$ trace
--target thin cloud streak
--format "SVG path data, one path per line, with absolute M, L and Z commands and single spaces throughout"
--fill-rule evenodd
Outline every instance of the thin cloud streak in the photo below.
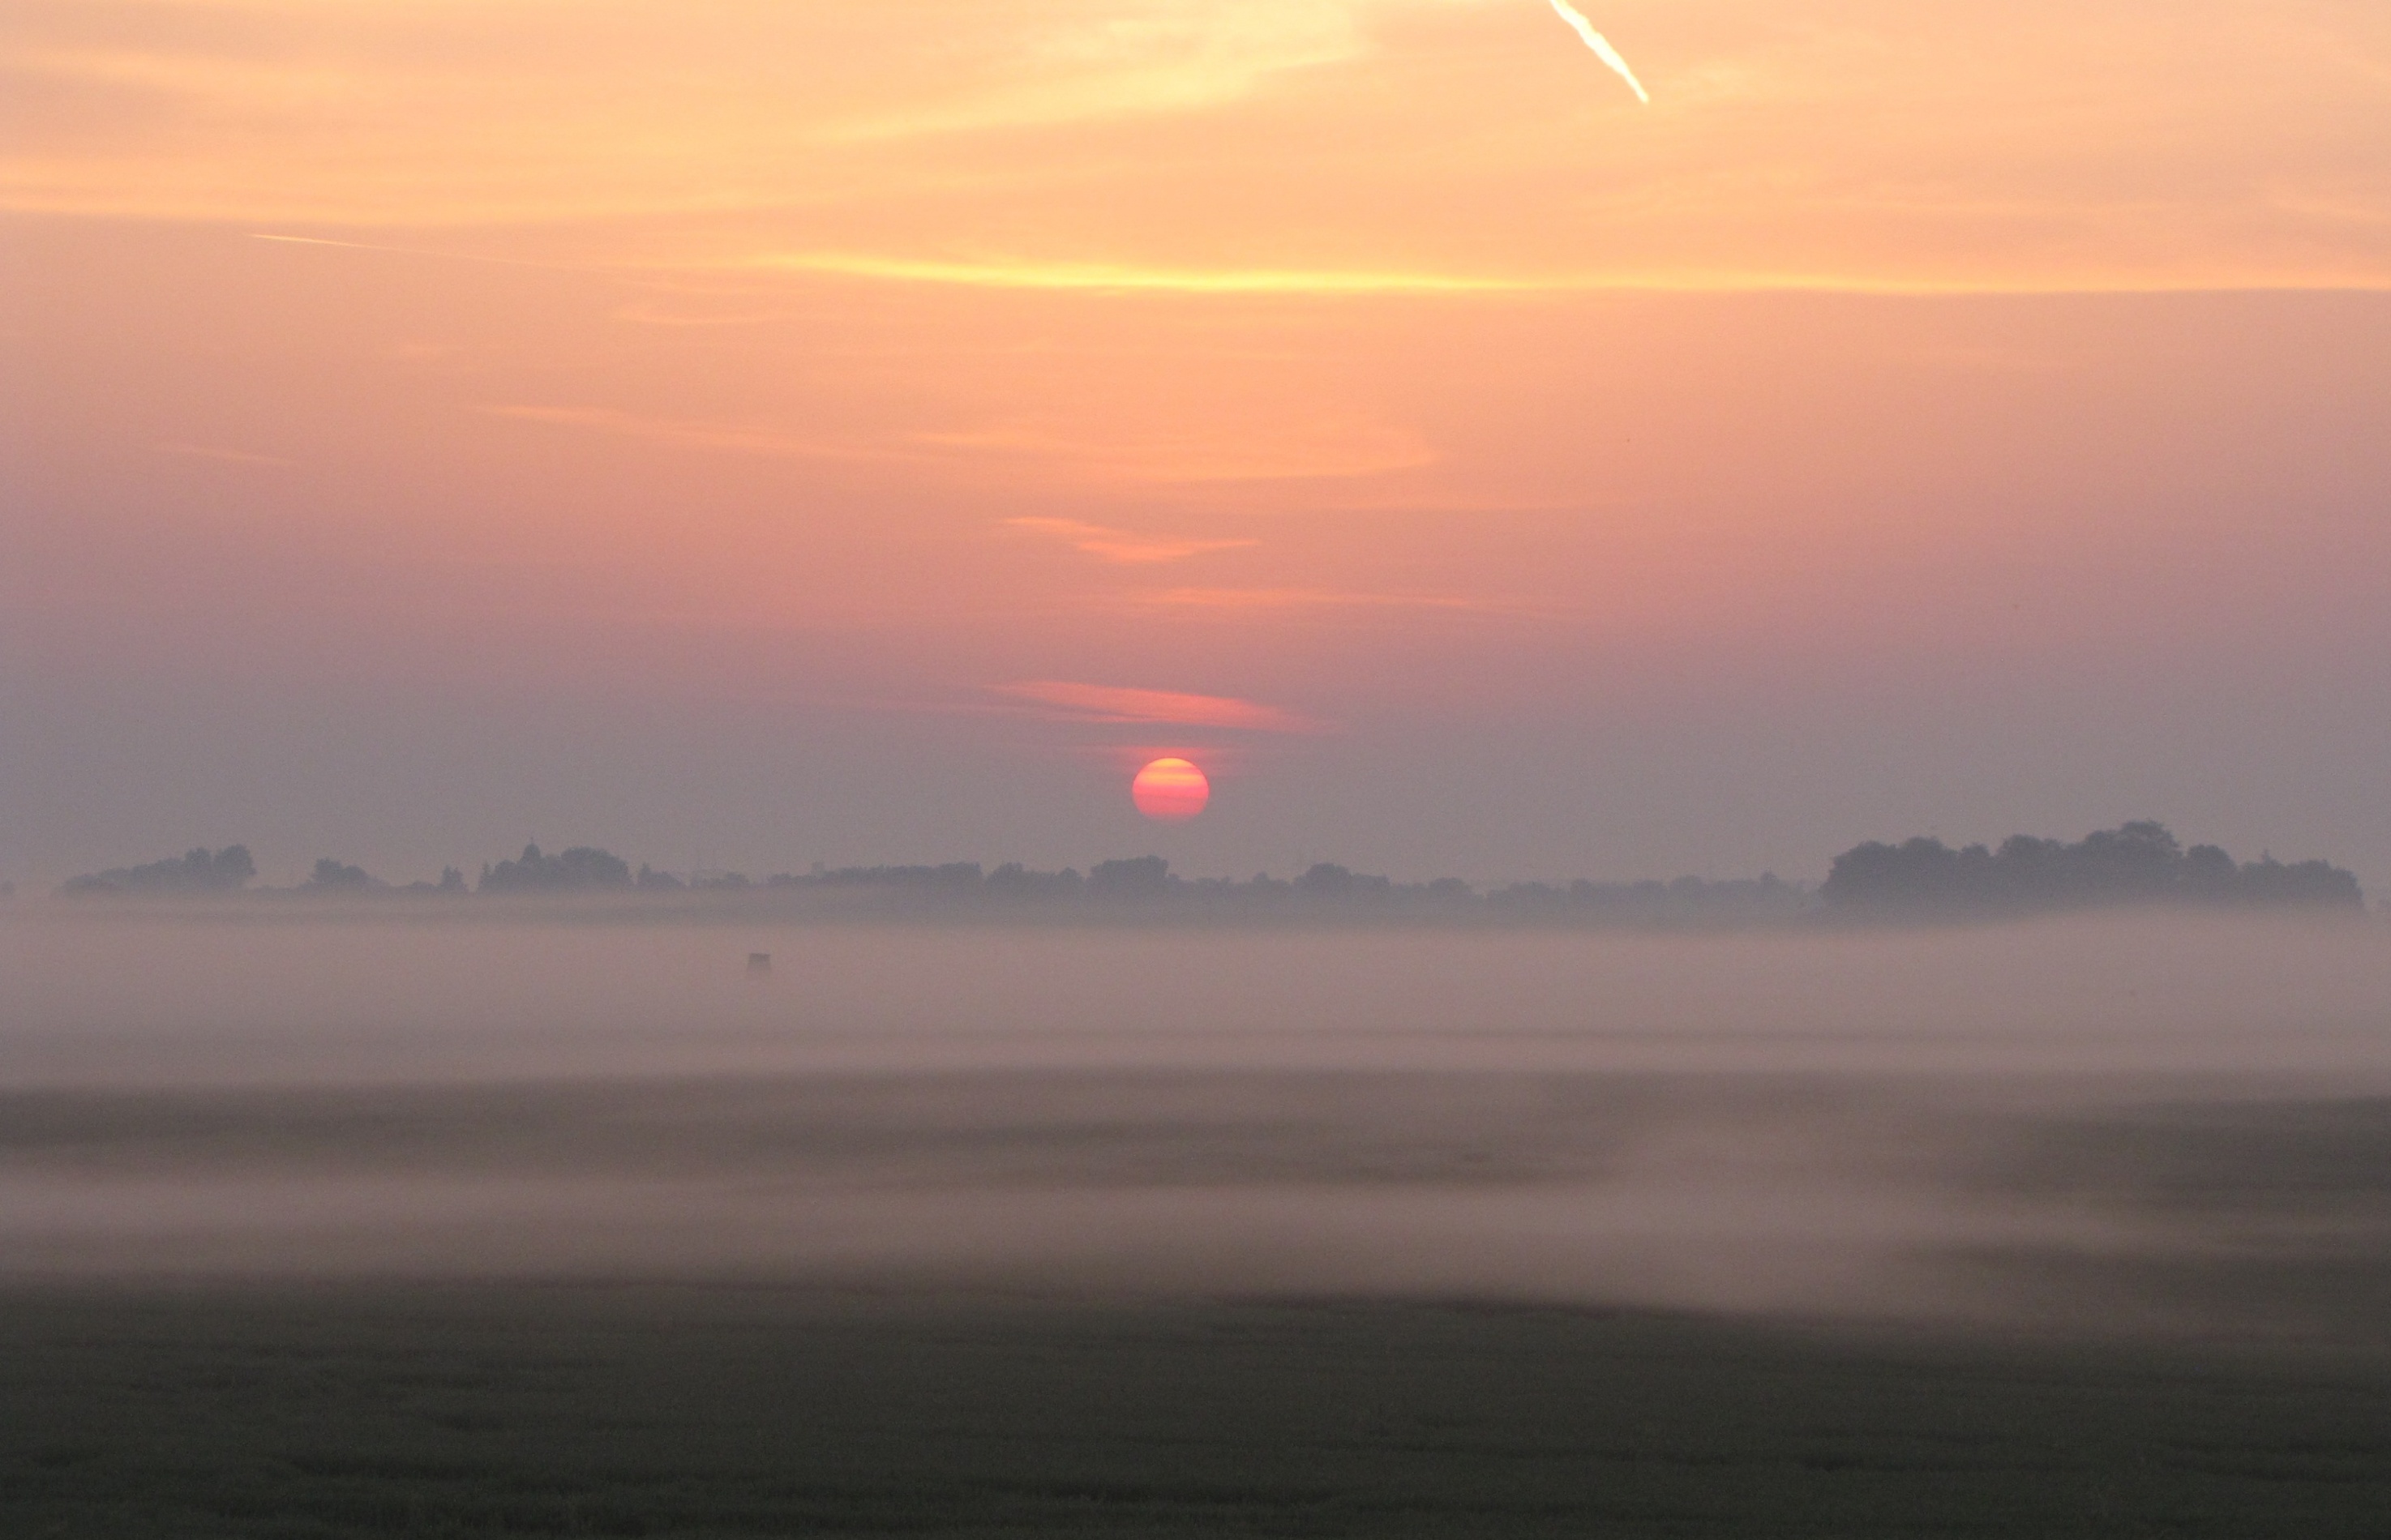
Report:
M 1308 437 L 1252 439 L 1227 429 L 1205 438 L 1164 441 L 1079 441 L 1006 427 L 970 432 L 915 432 L 841 441 L 795 435 L 762 423 L 649 417 L 615 408 L 494 403 L 470 407 L 477 415 L 592 431 L 677 447 L 774 458 L 911 465 L 926 471 L 1100 481 L 1205 483 L 1364 477 L 1433 464 L 1434 455 L 1387 430 L 1333 423 Z M 1249 541 L 1196 542 L 1156 541 L 1070 520 L 1011 520 L 1031 533 L 1077 537 L 1082 549 L 1118 562 L 1154 562 L 1253 544 Z
M 1120 16 L 1118 7 L 1097 7 L 1078 25 L 1065 24 L 1007 49 L 989 83 L 941 101 L 922 102 L 820 130 L 821 143 L 840 144 L 961 136 L 1215 110 L 1253 96 L 1276 75 L 1351 62 L 1369 52 L 1350 0 L 1308 5 L 1293 0 L 1212 0 L 1201 6 L 1148 6 L 1143 16 Z
M 280 468 L 294 468 L 299 462 L 291 458 L 226 448 L 186 443 L 162 443 L 152 446 L 153 453 L 184 457 L 197 458 L 232 464 L 252 465 Z
M 617 274 L 631 271 L 615 264 L 597 263 L 570 263 L 424 249 L 416 247 L 253 231 L 245 233 L 248 239 L 276 244 L 317 247 L 446 262 L 532 269 L 541 271 L 600 274 Z
M 1363 478 L 1417 468 L 1436 463 L 1438 453 L 1412 436 L 1364 417 L 1350 414 L 1325 417 L 1287 416 L 1266 422 L 1253 421 L 1249 414 L 1234 414 L 1224 421 L 1175 421 L 1113 432 L 1073 431 L 1067 424 L 1010 423 L 973 430 L 915 433 L 911 442 L 942 452 L 1043 463 L 1097 481 L 1215 483 Z
M 247 239 L 433 260 L 609 276 L 631 282 L 729 271 L 782 273 L 794 277 L 1001 290 L 1202 299 L 1315 298 L 1454 300 L 1649 294 L 1717 295 L 1803 293 L 1915 298 L 1982 296 L 2049 297 L 2190 293 L 2374 293 L 2391 291 L 2391 276 L 2359 262 L 2255 266 L 2233 275 L 2048 267 L 2033 275 L 1965 272 L 1917 276 L 1884 271 L 1754 267 L 1691 263 L 1597 271 L 1485 273 L 1351 269 L 1211 268 L 1035 258 L 964 262 L 884 254 L 780 253 L 719 260 L 698 258 L 563 262 L 250 231 Z M 718 317 L 677 315 L 627 306 L 614 316 L 627 323 L 664 326 L 752 325 L 793 319 L 798 313 L 777 310 Z M 2391 222 L 2391 214 L 2358 200 L 2314 205 L 2278 198 L 2277 209 L 2365 227 Z M 1938 210 L 2024 222 L 2054 212 L 2033 203 L 1969 210 L 1946 201 L 1905 211 L 1921 216 Z
M 1138 595 L 1127 602 L 1136 606 L 1235 612 L 1306 610 L 1424 610 L 1480 613 L 1528 613 L 1529 608 L 1517 603 L 1455 595 L 1389 593 L 1292 587 L 1262 588 L 1180 587 Z
M 1505 274 L 1326 269 L 1212 269 L 1052 260 L 964 262 L 878 255 L 773 254 L 724 263 L 659 263 L 659 269 L 771 271 L 809 277 L 1005 290 L 1227 299 L 1250 298 L 1483 300 L 1582 295 L 1804 293 L 1897 297 L 2037 296 L 2254 292 L 2380 292 L 2391 289 L 2391 276 L 2354 263 L 2338 267 L 2255 266 L 2228 277 L 2204 270 L 2180 275 L 2142 268 L 2114 271 L 2047 265 L 2033 273 L 1984 271 L 1911 276 L 1894 270 L 1765 268 L 1703 263 L 1624 266 L 1610 271 Z
M 1260 543 L 1253 539 L 1193 540 L 1151 537 L 1072 520 L 1040 517 L 1022 517 L 1003 520 L 1005 528 L 1063 539 L 1076 550 L 1115 564 L 1142 565 L 1173 562 L 1196 556 L 1256 546 Z
M 1325 722 L 1238 698 L 1060 681 L 1025 681 L 988 687 L 991 693 L 1049 710 L 1056 720 L 1088 724 L 1209 727 L 1281 734 L 1313 734 L 1330 730 Z
M 771 457 L 850 460 L 899 458 L 889 451 L 797 438 L 766 427 L 688 419 L 650 418 L 610 408 L 578 408 L 487 404 L 474 408 L 481 416 L 587 430 L 677 446 L 722 451 Z
M 1015 260 L 966 262 L 846 253 L 797 253 L 755 258 L 747 265 L 764 269 L 907 283 L 1034 290 L 1145 292 L 1205 295 L 1376 296 L 1529 292 L 1569 286 L 1545 281 L 1426 272 L 1321 269 L 1209 269 L 1069 261 Z
M 625 324 L 652 327 L 708 328 L 770 325 L 803 319 L 803 312 L 782 309 L 720 314 L 695 314 L 670 312 L 648 306 L 628 305 L 612 312 L 612 319 Z

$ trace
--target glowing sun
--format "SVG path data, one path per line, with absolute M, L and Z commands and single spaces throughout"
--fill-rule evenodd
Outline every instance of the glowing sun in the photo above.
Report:
M 1148 818 L 1163 821 L 1186 821 L 1204 812 L 1209 799 L 1209 782 L 1200 767 L 1182 758 L 1160 758 L 1146 764 L 1138 773 L 1132 784 L 1132 797 L 1137 809 Z

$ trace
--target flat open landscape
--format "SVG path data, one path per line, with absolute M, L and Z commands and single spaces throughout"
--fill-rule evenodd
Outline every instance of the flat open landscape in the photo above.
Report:
M 0 1540 L 498 1540 L 503 1536 L 1615 1540 L 2391 1540 L 2391 0 L 0 0 Z
M 2252 1356 L 2212 1345 L 2039 1345 L 2010 1340 L 1841 1335 L 1653 1314 L 1389 1301 L 1110 1303 L 876 1296 L 756 1287 L 446 1286 L 9 1291 L 0 1321 L 0 1522 L 12 1536 L 1012 1534 L 2379 1536 L 2391 1504 L 2391 1374 L 2380 1358 Z
M 0 1029 L 0 1534 L 95 1536 L 1000 1534 L 2380 1536 L 2391 1507 L 2391 1089 L 2384 1072 L 2385 947 L 2376 932 L 2132 925 L 1871 937 L 1532 939 L 790 931 L 306 925 L 23 930 Z M 786 970 L 760 988 L 738 966 L 769 946 Z

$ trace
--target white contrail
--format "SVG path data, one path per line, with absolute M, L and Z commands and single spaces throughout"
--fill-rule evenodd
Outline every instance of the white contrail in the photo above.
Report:
M 1588 19 L 1565 0 L 1551 0 L 1554 9 L 1581 37 L 1593 51 L 1631 86 L 1641 103 L 1649 104 L 1651 98 L 1626 61 L 1603 35 L 1595 30 Z

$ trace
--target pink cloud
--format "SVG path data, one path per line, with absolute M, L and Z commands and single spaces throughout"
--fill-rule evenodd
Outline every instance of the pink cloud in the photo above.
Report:
M 992 692 L 1046 709 L 1059 720 L 1101 724 L 1201 726 L 1275 733 L 1309 733 L 1325 730 L 1328 724 L 1273 707 L 1235 698 L 1057 681 L 1029 681 L 990 687 Z

